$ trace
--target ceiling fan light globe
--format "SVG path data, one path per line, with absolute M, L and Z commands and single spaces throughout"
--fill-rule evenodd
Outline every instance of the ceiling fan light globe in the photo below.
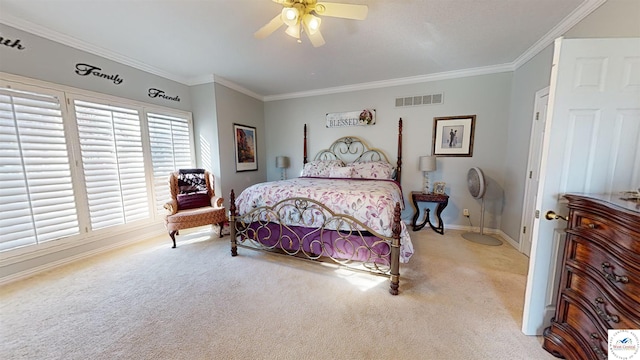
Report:
M 304 14 L 303 21 L 304 29 L 308 34 L 312 35 L 316 33 L 319 29 L 321 24 L 321 20 L 320 18 L 310 14 L 306 14 L 305 16 Z
M 300 26 L 299 24 L 295 24 L 295 25 L 290 26 L 286 29 L 285 33 L 288 35 L 297 39 L 300 39 Z
M 289 8 L 283 8 L 281 15 L 282 17 L 283 22 L 288 26 L 293 26 L 298 23 L 299 15 L 299 11 L 295 8 L 291 7 Z

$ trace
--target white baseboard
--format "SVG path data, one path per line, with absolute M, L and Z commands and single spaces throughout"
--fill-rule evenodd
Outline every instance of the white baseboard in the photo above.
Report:
M 483 231 L 488 234 L 497 235 L 503 240 L 509 244 L 520 252 L 519 243 L 510 237 L 505 233 L 501 230 L 497 229 L 490 229 L 484 228 Z M 457 225 L 445 225 L 445 233 L 447 229 L 460 230 L 471 232 L 480 232 L 480 228 L 476 227 Z

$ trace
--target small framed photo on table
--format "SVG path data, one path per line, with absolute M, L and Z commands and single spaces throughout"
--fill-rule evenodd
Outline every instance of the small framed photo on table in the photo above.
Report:
M 435 182 L 433 186 L 433 192 L 436 194 L 445 194 L 445 190 L 446 184 L 445 182 Z

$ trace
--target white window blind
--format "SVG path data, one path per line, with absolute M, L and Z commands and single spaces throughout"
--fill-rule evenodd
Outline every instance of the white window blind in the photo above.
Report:
M 189 123 L 189 119 L 185 117 L 169 116 L 156 113 L 147 113 L 154 182 L 154 188 L 157 210 L 162 213 L 163 205 L 170 199 L 170 195 L 168 185 L 168 178 L 170 173 L 182 168 L 189 168 L 193 167 L 191 146 L 192 142 Z
M 89 208 L 91 227 L 94 230 L 111 226 L 129 223 L 136 220 L 150 218 L 146 185 L 140 120 L 138 110 L 79 100 L 74 100 L 74 104 L 79 136 L 83 168 Z
M 0 91 L 0 141 L 2 145 L 0 152 L 0 180 L 2 184 L 0 196 L 0 250 L 35 244 L 54 239 L 79 234 L 79 228 L 74 193 L 71 180 L 69 157 L 61 108 L 59 98 L 53 95 L 23 91 L 2 87 Z

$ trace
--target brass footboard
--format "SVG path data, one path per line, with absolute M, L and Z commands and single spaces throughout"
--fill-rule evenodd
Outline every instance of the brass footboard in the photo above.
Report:
M 397 296 L 399 286 L 400 224 L 400 203 L 395 205 L 391 238 L 375 232 L 361 222 L 349 215 L 335 213 L 323 204 L 311 199 L 298 197 L 283 200 L 271 206 L 257 207 L 245 214 L 239 215 L 235 205 L 235 193 L 231 189 L 230 198 L 230 235 L 232 257 L 238 255 L 237 247 L 281 253 L 302 259 L 325 262 L 332 262 L 344 268 L 390 277 L 390 293 Z

